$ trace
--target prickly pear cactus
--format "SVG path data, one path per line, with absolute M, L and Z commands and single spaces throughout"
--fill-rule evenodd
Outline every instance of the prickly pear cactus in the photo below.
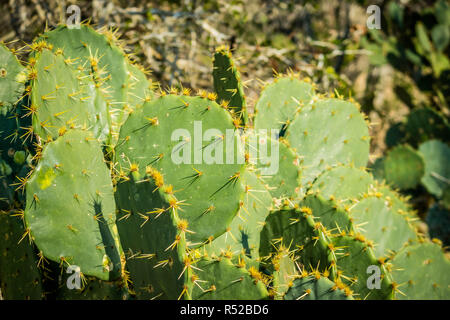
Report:
M 103 154 L 99 144 L 88 131 L 71 130 L 57 140 L 46 145 L 40 156 L 40 160 L 33 173 L 26 183 L 27 203 L 25 210 L 25 218 L 27 235 L 38 247 L 46 257 L 65 266 L 74 265 L 79 266 L 83 274 L 93 276 L 105 280 L 116 277 L 120 274 L 120 246 L 117 229 L 115 224 L 116 212 L 112 185 L 108 169 L 103 161 Z
M 410 189 L 414 188 L 419 184 L 421 179 L 424 174 L 424 161 L 421 155 L 412 148 L 406 145 L 402 146 L 398 146 L 389 151 L 389 152 L 384 160 L 384 174 L 388 183 L 400 189 Z
M 249 120 L 248 115 L 244 91 L 244 89 L 239 71 L 232 57 L 232 54 L 229 48 L 225 47 L 219 47 L 214 54 L 213 69 L 214 87 L 217 94 L 217 102 L 228 109 L 244 126 L 248 124 Z
M 26 69 L 21 64 L 13 53 L 2 43 L 0 43 L 0 115 L 4 115 L 12 109 L 16 105 L 25 89 L 25 83 L 27 79 Z
M 437 140 L 429 140 L 419 146 L 419 152 L 423 155 L 425 164 L 425 172 L 422 178 L 422 182 L 429 192 L 438 197 L 442 196 L 445 189 L 450 185 L 450 169 L 448 165 L 448 160 L 450 157 L 450 147 L 446 144 Z
M 190 89 L 153 92 L 154 84 L 143 69 L 132 62 L 113 32 L 82 25 L 78 30 L 60 26 L 41 35 L 29 46 L 30 53 L 26 67 L 20 65 L 12 52 L 0 48 L 0 145 L 0 286 L 4 299 L 279 299 L 292 300 L 315 299 L 449 299 L 448 261 L 438 241 L 431 242 L 417 231 L 417 216 L 405 199 L 383 182 L 376 180 L 366 168 L 369 157 L 369 133 L 367 120 L 355 101 L 318 94 L 313 83 L 294 74 L 278 75 L 272 83 L 265 85 L 251 115 L 240 74 L 228 48 L 219 48 L 214 55 L 214 93 L 201 90 L 193 97 Z M 448 204 L 445 164 L 446 149 L 438 142 L 429 141 L 422 144 L 418 152 L 399 146 L 383 160 L 381 174 L 392 176 L 396 187 L 413 187 L 420 182 L 440 199 L 439 206 Z M 80 286 L 68 285 L 77 278 Z M 417 121 L 409 121 L 409 132 Z

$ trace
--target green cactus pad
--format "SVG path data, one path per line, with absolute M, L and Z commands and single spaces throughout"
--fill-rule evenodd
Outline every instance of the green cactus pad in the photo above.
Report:
M 255 109 L 254 126 L 256 130 L 263 129 L 279 129 L 281 136 L 284 129 L 294 118 L 298 108 L 307 105 L 311 102 L 314 95 L 314 89 L 312 85 L 308 83 L 291 76 L 291 77 L 276 78 L 273 83 L 266 86 L 262 92 L 260 97 L 256 104 Z
M 233 265 L 230 259 L 225 258 L 219 259 L 202 258 L 194 265 L 200 270 L 195 270 L 195 274 L 199 277 L 193 287 L 191 296 L 193 300 L 264 300 L 268 298 L 268 293 L 265 285 L 260 277 L 262 275 L 255 269 L 247 270 L 244 268 Z
M 127 63 L 128 75 L 128 79 L 129 89 L 127 93 L 128 98 L 127 99 L 129 105 L 133 110 L 135 106 L 140 105 L 153 98 L 155 93 L 152 90 L 152 82 L 148 80 L 145 73 L 140 69 L 138 65 Z
M 301 109 L 298 113 L 294 121 L 288 126 L 286 137 L 289 142 L 291 147 L 297 152 L 300 158 L 300 164 L 302 168 L 302 180 L 304 185 L 312 181 L 322 171 L 328 166 L 333 166 L 339 163 L 346 164 L 353 164 L 358 167 L 367 165 L 369 150 L 369 136 L 367 124 L 356 106 L 349 102 L 337 99 L 327 99 L 316 102 Z
M 94 83 L 79 70 L 74 68 L 61 54 L 56 54 L 46 48 L 35 55 L 36 62 L 35 67 L 36 79 L 32 81 L 31 104 L 36 109 L 33 115 L 33 126 L 36 133 L 45 140 L 49 137 L 54 139 L 70 128 L 86 128 L 94 132 L 95 137 L 105 140 L 110 132 L 110 117 L 106 103 L 100 91 L 95 87 Z
M 447 300 L 450 295 L 450 275 L 448 271 L 450 268 L 450 262 L 445 256 L 440 246 L 433 243 L 420 243 L 407 246 L 393 258 L 392 262 L 393 268 L 392 275 L 398 286 L 397 299 L 428 300 Z
M 139 73 L 136 69 L 128 60 L 113 32 L 104 29 L 99 32 L 95 31 L 92 27 L 85 25 L 80 25 L 80 28 L 69 28 L 63 25 L 59 25 L 56 29 L 49 31 L 42 35 L 40 39 L 44 39 L 48 43 L 53 46 L 54 51 L 62 50 L 64 57 L 71 60 L 74 65 L 83 69 L 83 73 L 92 77 L 96 84 L 99 94 L 105 97 L 111 119 L 112 138 L 111 143 L 115 144 L 117 140 L 120 128 L 127 118 L 129 113 L 134 109 L 136 103 L 142 104 L 141 100 L 145 98 L 147 84 L 146 77 Z
M 388 185 L 382 184 L 378 184 L 375 188 L 376 191 L 369 194 L 372 196 L 383 197 L 388 205 L 392 211 L 400 214 L 410 218 L 417 218 L 416 213 L 412 212 L 410 204 L 407 201 L 407 199 L 397 192 L 391 189 Z
M 272 197 L 259 180 L 255 174 L 246 170 L 242 176 L 242 181 L 245 186 L 245 195 L 241 207 L 231 223 L 228 227 L 226 232 L 211 242 L 205 245 L 206 250 L 210 255 L 214 254 L 218 256 L 230 251 L 233 255 L 242 254 L 250 258 L 255 261 L 258 261 L 259 257 L 260 233 L 264 225 L 266 217 L 269 214 L 272 201 Z
M 277 172 L 270 172 L 271 163 L 262 163 L 261 158 L 261 155 L 256 165 L 259 170 L 262 179 L 267 185 L 273 198 L 281 199 L 287 198 L 291 200 L 298 198 L 302 191 L 299 187 L 301 179 L 301 173 L 298 156 L 295 153 L 282 138 L 278 141 L 271 139 L 265 140 L 268 149 L 270 149 L 269 154 L 273 154 L 272 145 L 278 148 L 278 168 Z M 260 142 L 259 145 L 259 149 L 264 144 Z
M 81 66 L 89 72 L 95 75 L 98 83 L 101 83 L 103 88 L 109 93 L 108 96 L 114 101 L 122 104 L 121 108 L 125 104 L 127 91 L 127 69 L 125 53 L 116 45 L 112 32 L 106 36 L 96 31 L 88 25 L 80 25 L 80 28 L 70 28 L 64 25 L 60 25 L 55 29 L 45 33 L 39 37 L 52 45 L 54 51 L 62 48 L 65 58 L 73 59 L 76 66 Z
M 0 287 L 3 298 L 7 300 L 41 300 L 44 296 L 44 291 L 41 274 L 37 266 L 38 262 L 38 258 L 33 245 L 29 243 L 28 239 L 21 239 L 25 231 L 21 218 L 17 216 L 13 216 L 14 212 L 6 212 L 0 211 Z
M 347 295 L 345 291 L 341 289 L 337 288 L 336 284 L 332 281 L 327 278 L 322 276 L 318 279 L 313 276 L 309 276 L 302 278 L 294 280 L 293 286 L 289 290 L 284 297 L 284 300 L 354 300 L 351 294 Z
M 445 144 L 437 140 L 431 140 L 424 143 L 419 146 L 419 151 L 423 156 L 425 164 L 425 173 L 421 181 L 430 193 L 438 197 L 442 196 L 444 190 L 450 186 L 450 167 L 448 163 L 450 156 L 450 148 Z
M 173 196 L 166 194 L 162 194 L 160 199 L 153 197 L 149 197 L 157 187 L 151 178 L 137 184 L 131 174 L 129 180 L 121 181 L 117 184 L 116 201 L 119 211 L 117 225 L 123 249 L 127 259 L 126 266 L 130 272 L 134 291 L 138 299 L 177 299 L 183 289 L 184 284 L 188 281 L 188 272 L 183 272 L 183 263 L 189 261 L 186 252 L 186 232 L 179 228 L 181 224 L 176 209 L 165 212 L 149 212 L 149 208 L 162 208 Z
M 333 244 L 337 251 L 337 266 L 341 276 L 340 279 L 344 284 L 348 285 L 358 298 L 364 300 L 369 299 L 369 300 L 392 299 L 393 295 L 392 281 L 387 270 L 376 258 L 369 244 L 361 236 L 338 236 L 333 238 Z M 379 267 L 380 273 L 380 288 L 369 288 L 368 284 L 371 275 L 368 268 L 371 266 Z
M 112 185 L 108 169 L 103 159 L 103 154 L 99 144 L 87 131 L 70 130 L 63 136 L 47 145 L 42 152 L 42 158 L 27 183 L 27 207 L 25 211 L 26 226 L 31 231 L 31 237 L 46 257 L 65 266 L 70 265 L 79 266 L 83 274 L 95 276 L 103 280 L 115 277 L 120 269 L 119 242 L 115 221 L 115 205 Z
M 287 248 L 294 251 L 295 256 L 299 256 L 299 261 L 308 268 L 316 268 L 321 271 L 329 270 L 335 259 L 333 252 L 329 248 L 330 241 L 320 222 L 315 222 L 313 215 L 310 212 L 309 208 L 301 208 L 299 209 L 283 209 L 273 212 L 267 217 L 265 225 L 261 233 L 260 254 L 261 258 L 265 258 L 273 256 L 276 252 L 282 248 Z M 331 276 L 334 276 L 334 269 L 331 269 Z
M 121 130 L 119 143 L 116 149 L 118 168 L 126 173 L 133 171 L 137 181 L 146 179 L 146 173 L 156 170 L 166 185 L 171 187 L 177 202 L 172 205 L 180 208 L 179 213 L 181 219 L 187 220 L 191 231 L 187 236 L 189 241 L 199 244 L 213 237 L 217 237 L 224 233 L 239 209 L 239 205 L 244 193 L 244 187 L 240 177 L 245 165 L 236 160 L 241 155 L 243 160 L 243 152 L 238 146 L 239 136 L 233 136 L 234 129 L 231 116 L 213 101 L 197 97 L 169 95 L 147 103 L 131 114 Z M 158 188 L 145 196 L 159 198 L 168 191 Z M 202 142 L 203 135 L 201 131 L 212 135 Z M 146 212 L 156 209 L 150 202 Z M 225 143 L 222 135 L 227 135 Z M 229 155 L 232 151 L 234 158 Z
M 240 119 L 243 125 L 249 124 L 248 116 L 243 85 L 242 84 L 240 74 L 232 58 L 232 54 L 228 47 L 219 47 L 214 54 L 213 65 L 213 75 L 215 92 L 217 93 L 217 101 L 220 105 L 224 100 L 229 110 L 231 111 L 235 118 Z
M 274 292 L 274 298 L 277 300 L 281 300 L 285 294 L 293 284 L 293 281 L 299 276 L 299 272 L 295 263 L 295 259 L 292 254 L 287 248 L 281 248 L 277 253 L 272 259 L 273 270 L 272 273 L 273 278 L 272 281 L 272 285 Z
M 387 183 L 397 188 L 404 189 L 413 189 L 419 184 L 421 179 L 424 174 L 424 161 L 421 155 L 408 145 L 400 145 L 389 151 L 384 161 L 384 172 Z
M 379 181 L 377 182 L 381 182 L 385 181 L 385 175 L 384 162 L 385 158 L 383 157 L 375 159 L 375 162 L 368 166 L 369 171 L 371 172 L 375 180 Z
M 16 103 L 17 103 L 25 88 L 24 84 L 27 79 L 26 69 L 22 66 L 14 54 L 4 45 L 0 42 L 0 115 L 4 115 L 13 108 Z
M 320 191 L 320 194 L 327 199 L 334 199 L 339 202 L 347 203 L 351 200 L 361 197 L 364 193 L 368 191 L 370 187 L 374 182 L 372 176 L 364 170 L 348 166 L 338 166 L 324 171 L 314 182 L 311 189 L 316 192 Z
M 373 241 L 375 245 L 373 250 L 376 257 L 382 257 L 387 255 L 391 252 L 397 251 L 407 242 L 418 238 L 413 228 L 401 214 L 395 212 L 389 207 L 384 198 L 372 197 L 364 198 L 352 207 L 351 214 L 353 219 L 353 223 L 356 227 L 357 231 L 367 238 Z
M 304 208 L 310 209 L 313 215 L 325 228 L 329 230 L 333 230 L 349 232 L 353 230 L 352 220 L 350 218 L 349 214 L 343 206 L 338 206 L 334 200 L 325 199 L 320 193 L 315 194 L 307 196 L 299 202 L 299 207 Z

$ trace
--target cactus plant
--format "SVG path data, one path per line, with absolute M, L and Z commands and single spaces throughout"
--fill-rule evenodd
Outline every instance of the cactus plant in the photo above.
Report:
M 232 58 L 232 54 L 229 48 L 225 47 L 218 47 L 214 55 L 213 68 L 214 87 L 217 94 L 217 102 L 224 105 L 232 112 L 235 117 L 241 121 L 244 126 L 249 122 L 243 85 L 241 79 L 240 73 L 237 68 L 233 59 Z
M 4 44 L 0 43 L 0 114 L 3 115 L 12 110 L 19 100 L 25 88 L 24 84 L 27 79 L 26 69 L 21 64 L 16 57 Z
M 421 179 L 424 174 L 424 161 L 419 153 L 412 148 L 406 145 L 402 146 L 397 146 L 389 151 L 384 161 L 384 173 L 387 182 L 395 187 L 402 189 L 411 189 L 415 187 L 419 184 Z
M 0 214 L 0 232 L 8 241 L 0 245 L 1 255 L 0 284 L 5 298 L 108 299 L 382 299 L 429 297 L 444 299 L 449 297 L 448 263 L 438 244 L 433 244 L 430 254 L 434 270 L 440 274 L 430 279 L 422 275 L 429 245 L 424 236 L 417 233 L 414 221 L 416 217 L 402 197 L 385 184 L 377 182 L 365 168 L 369 155 L 369 138 L 367 120 L 354 101 L 316 94 L 314 85 L 294 74 L 280 75 L 263 89 L 252 116 L 248 116 L 242 81 L 228 51 L 222 48 L 216 51 L 213 72 L 216 94 L 201 90 L 193 97 L 188 89 L 152 92 L 153 85 L 139 66 L 133 64 L 111 32 L 98 33 L 89 25 L 82 25 L 79 30 L 60 26 L 41 35 L 32 45 L 27 69 L 30 83 L 24 94 L 24 110 L 17 106 L 11 108 L 6 137 L 19 130 L 18 119 L 34 119 L 26 131 L 36 139 L 34 151 L 17 149 L 4 161 L 11 142 L 2 143 L 0 168 L 3 175 L 11 178 L 13 162 L 33 171 L 19 179 L 18 189 L 6 189 L 9 199 L 5 205 L 9 212 L 17 212 L 19 217 Z M 79 266 L 83 287 L 76 291 L 66 287 L 67 267 Z M 12 290 L 7 279 L 20 277 L 25 284 L 35 281 L 27 290 Z M 380 288 L 370 288 L 368 268 L 379 268 Z M 411 275 L 418 275 L 417 287 L 401 290 L 400 286 Z M 15 271 L 20 262 L 31 271 L 25 277 Z M 277 161 L 278 172 L 268 173 L 272 161 Z M 44 260 L 48 262 L 47 268 L 34 266 Z M 16 201 L 25 187 L 26 199 Z M 52 281 L 48 269 L 60 275 Z M 265 151 L 279 156 L 269 160 Z M 9 188 L 12 179 L 0 181 Z M 399 273 L 398 268 L 407 268 L 413 271 Z
M 446 144 L 436 140 L 431 140 L 424 143 L 419 146 L 419 151 L 423 156 L 425 160 L 425 173 L 422 179 L 422 182 L 429 191 L 431 193 L 438 197 L 442 197 L 444 190 L 450 185 L 450 169 L 448 165 L 448 160 L 450 156 L 450 149 Z

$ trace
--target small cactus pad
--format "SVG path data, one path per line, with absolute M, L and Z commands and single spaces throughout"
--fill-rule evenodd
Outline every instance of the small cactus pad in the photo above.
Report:
M 422 179 L 422 183 L 430 193 L 438 197 L 441 197 L 445 189 L 449 187 L 450 183 L 450 168 L 449 164 L 450 154 L 450 148 L 445 144 L 437 140 L 429 140 L 419 146 L 419 151 L 422 155 L 425 161 L 425 173 Z
M 402 215 L 393 211 L 384 198 L 372 197 L 367 197 L 355 204 L 351 210 L 351 216 L 353 219 L 353 223 L 361 234 L 368 239 L 373 241 L 375 245 L 373 249 L 375 256 L 380 257 L 386 256 L 388 253 L 397 251 L 408 241 L 417 239 L 417 236 L 412 226 L 409 224 L 407 219 Z
M 277 165 L 275 167 L 269 160 L 265 161 L 263 156 L 260 155 L 256 164 L 259 172 L 261 173 L 261 177 L 268 187 L 272 196 L 277 199 L 282 199 L 286 198 L 292 200 L 298 198 L 302 191 L 299 187 L 301 179 L 301 172 L 299 164 L 299 159 L 295 152 L 289 147 L 284 139 L 277 140 L 273 139 L 267 139 L 263 140 L 260 140 L 258 146 L 261 154 L 261 148 L 265 147 L 269 150 L 268 155 L 273 155 L 276 151 L 278 154 Z M 275 173 L 275 168 L 279 169 Z
M 447 300 L 450 295 L 450 263 L 442 251 L 442 248 L 437 244 L 428 242 L 424 243 L 414 244 L 407 246 L 392 259 L 393 270 L 392 275 L 397 285 L 398 289 L 396 296 L 397 299 L 428 300 Z
M 386 268 L 377 260 L 369 243 L 364 238 L 359 235 L 354 236 L 348 235 L 338 236 L 333 238 L 333 245 L 336 250 L 338 273 L 339 279 L 358 295 L 357 298 L 365 300 L 392 299 L 393 295 L 392 281 Z M 379 288 L 370 286 L 371 282 L 371 275 L 369 267 L 375 267 L 379 272 L 380 279 Z
M 164 184 L 168 188 L 157 188 L 144 197 L 160 197 L 165 194 L 173 193 L 175 202 L 165 206 L 177 209 L 181 219 L 188 221 L 191 232 L 186 236 L 194 243 L 206 242 L 210 237 L 217 237 L 223 233 L 238 211 L 240 202 L 244 194 L 244 187 L 240 177 L 245 165 L 244 161 L 238 161 L 239 157 L 244 160 L 238 136 L 234 134 L 235 130 L 231 117 L 227 111 L 219 107 L 216 102 L 198 97 L 168 95 L 147 103 L 141 108 L 136 109 L 130 116 L 122 128 L 116 152 L 119 170 L 127 175 L 131 172 L 136 178 L 136 182 L 146 179 L 150 176 L 158 178 L 157 186 Z M 155 207 L 150 204 L 145 212 L 154 211 Z
M 79 266 L 83 274 L 95 276 L 106 281 L 120 270 L 119 243 L 117 231 L 115 225 L 115 205 L 112 185 L 108 169 L 103 159 L 103 154 L 99 144 L 87 131 L 71 130 L 55 141 L 47 144 L 42 153 L 42 158 L 27 183 L 27 206 L 25 212 L 26 226 L 31 238 L 46 257 L 65 266 L 70 265 Z
M 109 132 L 109 126 L 110 118 L 105 101 L 101 93 L 95 86 L 93 81 L 86 77 L 60 54 L 56 54 L 45 48 L 35 55 L 36 62 L 31 73 L 36 78 L 32 81 L 31 108 L 33 115 L 33 126 L 36 133 L 46 141 L 49 137 L 54 139 L 63 134 L 70 128 L 86 128 L 94 132 L 96 138 L 106 139 Z
M 311 190 L 318 192 L 326 199 L 332 199 L 341 202 L 347 203 L 351 200 L 361 197 L 364 193 L 368 191 L 370 187 L 374 182 L 372 176 L 364 170 L 349 166 L 337 166 L 324 171 L 313 183 Z
M 281 209 L 272 213 L 267 217 L 265 225 L 261 233 L 260 255 L 262 259 L 270 258 L 283 248 L 287 248 L 294 251 L 294 255 L 299 257 L 299 262 L 310 268 L 317 268 L 318 270 L 325 271 L 332 265 L 335 258 L 328 245 L 330 241 L 327 236 L 321 223 L 315 221 L 310 208 L 303 207 L 298 209 Z
M 138 105 L 140 105 L 150 100 L 154 97 L 154 93 L 152 90 L 153 85 L 151 81 L 148 80 L 144 71 L 140 69 L 138 65 L 134 65 L 129 63 L 127 64 L 128 74 L 128 79 L 129 89 L 127 92 L 129 107 L 133 108 Z
M 242 124 L 245 125 L 249 122 L 243 85 L 242 84 L 241 77 L 233 59 L 231 51 L 227 48 L 222 46 L 217 49 L 214 55 L 213 66 L 213 75 L 215 92 L 217 93 L 217 103 L 227 107 L 231 111 L 235 118 L 240 119 Z
M 408 145 L 399 145 L 389 151 L 384 161 L 384 171 L 386 182 L 394 187 L 401 189 L 413 189 L 419 184 L 421 179 L 424 174 L 424 161 L 421 155 Z
M 353 164 L 358 167 L 367 165 L 369 150 L 369 135 L 367 125 L 357 106 L 350 102 L 337 99 L 327 99 L 318 101 L 304 107 L 297 113 L 296 117 L 288 127 L 286 137 L 291 147 L 298 153 L 302 169 L 302 178 L 303 184 L 310 182 L 322 172 L 328 166 L 336 165 L 340 163 L 347 164 Z
M 282 135 L 284 129 L 294 118 L 298 108 L 308 105 L 311 101 L 314 95 L 314 89 L 311 84 L 300 80 L 292 76 L 288 77 L 283 77 L 275 79 L 273 83 L 266 86 L 262 92 L 260 97 L 256 104 L 255 109 L 254 125 L 256 130 L 261 129 L 279 129 Z
M 211 242 L 205 245 L 207 253 L 214 254 L 217 256 L 229 254 L 234 255 L 242 254 L 256 261 L 259 257 L 260 233 L 264 225 L 266 218 L 270 211 L 270 207 L 272 202 L 272 198 L 269 192 L 265 188 L 253 172 L 245 171 L 241 177 L 245 187 L 245 195 L 238 212 L 231 223 L 228 227 L 226 232 Z
M 3 298 L 7 300 L 41 300 L 44 296 L 44 292 L 41 273 L 37 267 L 39 257 L 35 252 L 33 245 L 29 243 L 28 239 L 21 239 L 25 231 L 22 219 L 18 216 L 14 216 L 18 213 L 0 211 L 0 287 Z
M 268 293 L 264 281 L 263 275 L 256 269 L 252 267 L 248 270 L 242 267 L 237 266 L 232 263 L 230 259 L 224 258 L 219 259 L 201 258 L 195 265 L 194 285 L 192 291 L 191 298 L 194 300 L 263 300 L 268 298 Z
M 312 195 L 308 195 L 300 201 L 299 206 L 305 210 L 310 210 L 313 215 L 326 229 L 333 230 L 335 229 L 347 232 L 353 231 L 352 219 L 351 221 L 349 214 L 344 206 L 338 206 L 334 200 L 325 199 L 321 194 L 314 194 Z
M 26 69 L 22 66 L 16 57 L 4 44 L 0 43 L 0 115 L 5 115 L 17 103 L 25 88 L 24 84 L 27 79 Z
M 273 278 L 272 281 L 272 285 L 274 293 L 274 298 L 277 300 L 281 300 L 285 294 L 293 284 L 293 282 L 299 275 L 299 271 L 296 264 L 292 253 L 286 248 L 281 248 L 277 252 L 277 254 L 273 257 L 271 261 L 273 268 L 272 274 Z
M 298 279 L 293 282 L 293 285 L 285 295 L 283 300 L 354 300 L 351 291 L 344 286 L 341 288 L 335 283 L 327 278 L 320 275 L 320 274 L 316 276 L 312 275 Z

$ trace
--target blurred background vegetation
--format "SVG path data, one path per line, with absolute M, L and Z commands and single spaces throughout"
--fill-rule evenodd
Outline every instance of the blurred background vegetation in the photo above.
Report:
M 370 119 L 372 140 L 370 165 L 378 178 L 390 181 L 406 195 L 424 221 L 430 209 L 439 211 L 439 220 L 427 223 L 439 229 L 431 236 L 437 236 L 448 245 L 450 232 L 448 149 L 438 151 L 442 159 L 439 170 L 439 190 L 430 190 L 426 183 L 401 184 L 386 174 L 385 155 L 392 157 L 400 153 L 390 153 L 396 146 L 408 144 L 414 152 L 421 144 L 432 139 L 440 140 L 447 149 L 450 136 L 448 127 L 450 71 L 449 51 L 450 35 L 450 9 L 448 1 L 402 0 L 393 1 L 321 0 L 208 0 L 148 1 L 126 0 L 104 1 L 9 0 L 1 2 L 0 40 L 17 49 L 32 41 L 47 25 L 51 27 L 66 20 L 66 7 L 74 3 L 81 9 L 82 17 L 98 27 L 105 26 L 116 28 L 130 54 L 151 73 L 150 77 L 160 83 L 161 87 L 180 86 L 196 89 L 213 89 L 211 54 L 218 45 L 225 44 L 231 47 L 236 58 L 245 84 L 250 107 L 258 97 L 261 84 L 275 73 L 283 73 L 290 69 L 312 79 L 321 91 L 354 98 Z M 381 8 L 381 30 L 368 30 L 366 23 L 368 16 L 367 7 L 374 4 Z

